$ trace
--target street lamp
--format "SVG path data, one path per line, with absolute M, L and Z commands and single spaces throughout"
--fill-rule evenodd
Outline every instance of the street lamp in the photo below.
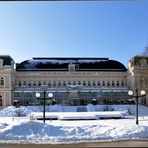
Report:
M 138 99 L 139 97 L 143 97 L 146 96 L 146 92 L 143 90 L 140 91 L 140 95 L 138 95 L 138 89 L 135 89 L 135 93 L 136 93 L 134 96 L 134 92 L 131 90 L 128 91 L 128 95 L 136 98 L 136 123 L 138 126 Z
M 43 98 L 42 98 L 44 102 L 43 103 L 43 121 L 45 124 L 45 102 L 46 98 L 45 94 L 46 96 L 46 91 L 44 89 L 43 94 Z M 35 94 L 37 98 L 40 98 L 41 94 L 38 92 Z M 52 93 L 49 93 L 48 96 L 50 99 L 54 96 L 53 95 Z

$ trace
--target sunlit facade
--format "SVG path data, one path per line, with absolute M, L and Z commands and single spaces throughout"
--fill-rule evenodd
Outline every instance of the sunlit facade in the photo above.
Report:
M 36 98 L 35 95 L 36 92 L 41 92 L 46 91 L 46 93 L 50 92 L 53 93 L 53 97 L 49 99 L 46 95 L 46 105 L 57 103 L 55 104 L 70 105 L 86 105 L 91 103 L 94 104 L 131 104 L 135 101 L 129 97 L 127 92 L 130 88 L 134 89 L 136 85 L 134 77 L 136 76 L 132 70 L 132 66 L 129 65 L 128 69 L 121 63 L 119 61 L 111 60 L 107 58 L 34 58 L 31 60 L 27 60 L 16 64 L 16 68 L 14 68 L 14 60 L 9 56 L 3 55 L 5 56 L 0 56 L 0 107 L 17 104 L 21 105 L 38 105 L 42 104 L 42 98 Z M 148 79 L 148 66 L 144 70 L 144 78 Z M 148 88 L 148 85 L 147 79 L 143 86 L 143 88 Z M 146 99 L 147 98 L 143 98 L 143 104 L 147 104 Z M 146 61 L 143 62 L 148 65 L 148 59 L 146 57 Z

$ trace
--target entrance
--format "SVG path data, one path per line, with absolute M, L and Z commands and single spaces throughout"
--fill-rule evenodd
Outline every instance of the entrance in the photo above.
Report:
M 83 101 L 81 98 L 80 103 L 81 104 L 79 105 L 84 106 L 88 104 L 88 101 L 83 99 Z
M 70 105 L 75 106 L 79 106 L 79 98 L 70 98 Z

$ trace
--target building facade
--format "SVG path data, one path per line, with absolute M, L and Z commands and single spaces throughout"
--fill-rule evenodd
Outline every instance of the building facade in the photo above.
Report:
M 130 61 L 129 59 L 128 66 L 127 81 L 127 85 L 129 89 L 135 90 L 136 88 L 140 91 L 141 90 L 145 90 L 147 95 L 147 96 L 141 99 L 139 99 L 139 101 L 140 103 L 148 105 L 148 56 L 137 56 L 133 57 Z
M 139 68 L 138 75 L 134 65 L 138 63 L 135 62 L 135 57 L 129 61 L 128 69 L 121 63 L 119 61 L 111 60 L 107 58 L 34 58 L 31 60 L 27 60 L 16 64 L 16 68 L 14 68 L 14 60 L 9 56 L 0 56 L 0 107 L 3 107 L 16 104 L 23 105 L 38 105 L 42 104 L 43 91 L 46 91 L 46 105 L 51 104 L 74 105 L 86 105 L 91 103 L 96 104 L 124 104 L 135 103 L 128 95 L 128 90 L 137 87 L 137 81 L 138 83 L 139 89 L 144 88 L 147 92 L 148 84 L 148 61 L 147 57 L 141 57 L 140 64 L 144 63 L 143 64 L 144 67 L 142 71 Z M 42 96 L 40 98 L 36 98 L 35 95 L 36 92 L 41 92 Z M 146 98 L 143 98 L 142 104 L 148 104 Z M 53 93 L 53 98 L 48 98 L 48 93 Z M 144 83 L 140 84 L 141 78 Z

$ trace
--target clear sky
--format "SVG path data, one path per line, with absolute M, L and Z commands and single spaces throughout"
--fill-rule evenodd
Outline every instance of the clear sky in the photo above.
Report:
M 109 1 L 105 2 L 101 1 L 95 2 L 87 1 L 76 2 L 78 1 L 60 2 L 24 2 L 0 2 L 0 55 L 5 55 L 3 54 L 11 55 L 16 62 L 20 62 L 27 59 L 31 59 L 33 57 L 107 57 L 111 59 L 117 60 L 127 66 L 128 60 L 135 55 L 139 54 L 143 51 L 144 47 L 148 45 L 148 1 L 132 1 Z

